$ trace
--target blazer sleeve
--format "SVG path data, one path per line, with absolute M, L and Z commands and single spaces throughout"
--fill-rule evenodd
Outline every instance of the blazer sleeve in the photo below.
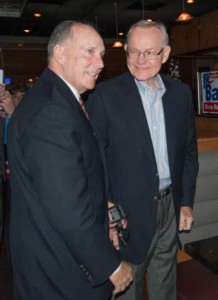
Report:
M 34 187 L 37 192 L 40 203 L 52 228 L 60 235 L 64 242 L 70 250 L 72 255 L 81 267 L 86 269 L 90 274 L 89 278 L 92 285 L 97 285 L 103 283 L 117 268 L 121 261 L 117 251 L 114 249 L 106 231 L 103 227 L 98 215 L 93 207 L 93 197 L 89 187 L 87 169 L 84 151 L 88 151 L 90 156 L 96 152 L 91 148 L 84 150 L 82 143 L 83 138 L 81 132 L 83 130 L 84 120 L 80 117 L 78 122 L 78 115 L 72 111 L 58 104 L 51 104 L 46 106 L 36 115 L 27 128 L 24 139 L 24 153 L 28 166 L 29 174 L 31 174 Z M 107 212 L 105 208 L 103 212 Z
M 190 89 L 188 87 L 188 93 L 187 98 L 188 102 L 187 115 L 187 128 L 186 149 L 185 154 L 183 174 L 182 183 L 182 191 L 181 206 L 193 206 L 194 198 L 196 187 L 196 180 L 198 172 L 199 167 L 198 162 L 198 158 L 197 141 L 196 136 L 195 119 L 195 115 L 192 97 Z

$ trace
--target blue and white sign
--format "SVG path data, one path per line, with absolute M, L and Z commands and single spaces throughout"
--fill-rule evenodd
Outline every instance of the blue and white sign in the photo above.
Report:
M 200 84 L 201 92 L 200 90 L 201 103 L 202 113 L 213 114 L 218 114 L 218 71 L 210 71 L 208 72 L 204 72 L 200 73 Z

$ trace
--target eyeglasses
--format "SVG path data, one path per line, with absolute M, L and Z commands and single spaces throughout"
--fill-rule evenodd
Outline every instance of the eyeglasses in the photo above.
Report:
M 143 57 L 144 58 L 145 58 L 149 60 L 153 60 L 157 59 L 158 56 L 163 52 L 164 48 L 163 48 L 158 52 L 155 50 L 147 50 L 143 52 L 140 51 L 135 49 L 128 49 L 127 47 L 126 52 L 128 57 L 135 59 L 139 58 L 142 53 Z

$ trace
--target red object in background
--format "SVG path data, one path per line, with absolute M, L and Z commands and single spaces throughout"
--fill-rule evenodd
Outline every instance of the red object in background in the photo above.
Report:
M 218 300 L 218 275 L 214 272 L 210 270 L 202 264 L 196 260 L 194 259 L 181 263 L 177 264 L 177 300 Z

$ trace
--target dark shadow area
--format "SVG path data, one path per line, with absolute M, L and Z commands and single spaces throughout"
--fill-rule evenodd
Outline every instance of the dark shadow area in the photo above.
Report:
M 4 227 L 3 237 L 0 248 L 0 299 L 3 300 L 12 300 L 12 288 L 11 275 L 7 251 L 6 240 L 6 231 Z M 5 183 L 3 196 L 4 214 L 4 222 L 7 223 L 9 211 L 9 202 L 6 184 Z
M 0 299 L 3 300 L 12 300 L 12 287 L 10 270 L 8 260 L 5 242 L 5 239 L 2 244 L 0 256 Z

